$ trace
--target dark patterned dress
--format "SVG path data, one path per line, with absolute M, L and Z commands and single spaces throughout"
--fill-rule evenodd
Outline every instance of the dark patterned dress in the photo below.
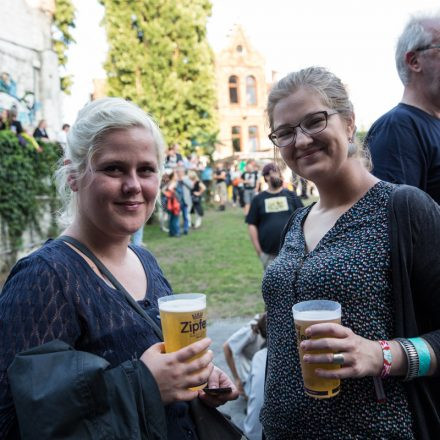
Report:
M 128 360 L 139 358 L 146 349 L 158 341 L 153 329 L 128 303 L 122 293 L 111 287 L 97 275 L 80 255 L 60 240 L 53 240 L 17 263 L 14 267 L 0 295 L 0 439 L 6 438 L 6 433 L 17 423 L 6 371 L 16 353 L 45 343 L 55 339 L 60 339 L 78 350 L 90 352 L 104 358 L 114 367 Z M 154 256 L 144 248 L 132 246 L 142 264 L 148 279 L 148 284 L 145 298 L 138 303 L 153 319 L 158 319 L 158 298 L 171 293 L 171 287 L 165 278 Z M 187 402 L 176 402 L 165 406 L 168 438 L 175 440 L 196 440 L 197 436 Z
M 394 315 L 390 273 L 390 246 L 388 233 L 387 206 L 394 185 L 380 181 L 360 200 L 341 216 L 312 252 L 306 253 L 302 226 L 311 207 L 305 208 L 298 213 L 286 237 L 282 250 L 277 258 L 267 269 L 263 281 L 263 295 L 267 307 L 268 343 L 268 366 L 264 406 L 260 415 L 267 440 L 284 439 L 336 439 L 413 439 L 412 421 L 405 391 L 399 378 L 389 377 L 383 381 L 388 402 L 382 404 L 377 402 L 372 377 L 341 380 L 341 391 L 336 397 L 321 400 L 308 397 L 304 392 L 291 308 L 297 302 L 315 299 L 337 300 L 342 306 L 342 324 L 352 329 L 356 334 L 372 340 L 391 339 L 394 334 Z

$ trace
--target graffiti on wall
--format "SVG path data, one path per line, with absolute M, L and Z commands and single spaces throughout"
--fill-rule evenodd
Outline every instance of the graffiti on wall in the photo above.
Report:
M 2 72 L 0 75 L 0 110 L 4 109 L 9 110 L 14 107 L 18 110 L 17 118 L 23 125 L 35 125 L 36 113 L 41 106 L 39 102 L 36 101 L 34 92 L 30 91 L 25 91 L 20 97 L 17 93 L 17 83 L 10 74 L 6 72 Z

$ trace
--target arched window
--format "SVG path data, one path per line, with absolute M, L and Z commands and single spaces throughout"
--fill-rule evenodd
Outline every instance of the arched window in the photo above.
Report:
M 234 75 L 229 77 L 229 96 L 230 102 L 231 104 L 235 104 L 239 103 L 239 86 L 238 77 Z
M 248 149 L 250 152 L 254 152 L 258 150 L 259 146 L 258 127 L 256 126 L 249 126 L 248 129 Z
M 231 130 L 233 152 L 240 152 L 242 144 L 241 139 L 241 127 L 239 126 L 233 126 Z
M 246 90 L 247 104 L 250 105 L 256 105 L 257 103 L 256 81 L 255 77 L 249 76 L 248 76 L 246 79 Z

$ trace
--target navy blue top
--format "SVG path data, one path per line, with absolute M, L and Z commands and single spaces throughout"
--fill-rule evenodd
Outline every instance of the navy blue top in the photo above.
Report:
M 366 143 L 370 150 L 373 163 L 373 174 L 383 180 L 395 183 L 406 184 L 417 187 L 428 193 L 436 202 L 440 204 L 440 120 L 415 107 L 401 103 L 378 119 L 371 127 L 366 138 Z
M 394 311 L 390 270 L 391 266 L 388 218 L 388 205 L 393 185 L 380 181 L 361 199 L 339 218 L 311 252 L 306 252 L 303 225 L 311 207 L 299 210 L 288 232 L 279 255 L 267 269 L 263 281 L 263 296 L 267 308 L 268 364 L 264 405 L 260 416 L 267 440 L 314 439 L 338 440 L 343 439 L 413 439 L 412 418 L 402 381 L 395 377 L 389 377 L 383 382 L 387 398 L 387 404 L 376 403 L 372 377 L 341 380 L 341 392 L 335 397 L 327 399 L 317 399 L 307 396 L 304 391 L 291 307 L 298 302 L 316 299 L 325 299 L 339 302 L 342 307 L 342 324 L 361 336 L 371 340 L 390 339 L 394 332 Z
M 56 240 L 46 243 L 42 248 L 17 262 L 11 272 L 0 296 L 0 433 L 5 433 L 15 415 L 6 372 L 16 353 L 45 343 L 55 339 L 60 339 L 79 350 L 89 352 L 105 358 L 113 367 L 133 358 L 138 359 L 148 347 L 159 341 L 151 327 L 128 303 L 122 293 L 111 287 L 97 275 L 80 255 L 63 242 Z M 145 298 L 139 302 L 146 312 L 160 324 L 157 300 L 162 296 L 171 294 L 171 288 L 152 254 L 143 247 L 130 246 L 142 262 L 148 280 Z M 196 439 L 195 428 L 188 414 L 188 406 L 185 401 L 165 406 L 169 439 Z

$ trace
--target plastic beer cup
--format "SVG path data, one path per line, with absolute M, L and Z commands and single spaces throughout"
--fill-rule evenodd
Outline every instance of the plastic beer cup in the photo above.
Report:
M 174 352 L 182 348 L 206 337 L 206 329 L 207 325 L 206 316 L 206 295 L 198 293 L 190 293 L 188 294 L 179 294 L 166 296 L 159 298 L 158 303 L 160 314 L 165 346 L 166 353 Z M 206 383 L 190 389 L 195 390 L 203 389 L 206 385 Z M 205 352 L 195 356 L 188 361 L 189 362 L 203 355 Z
M 298 348 L 305 391 L 307 395 L 316 398 L 328 398 L 336 396 L 340 390 L 340 379 L 330 379 L 318 377 L 314 372 L 316 368 L 331 370 L 340 368 L 342 366 L 335 364 L 308 364 L 303 362 L 303 358 L 304 354 L 317 354 L 328 353 L 328 350 L 303 351 L 300 347 L 300 343 L 307 338 L 304 331 L 311 325 L 324 322 L 341 323 L 341 305 L 337 302 L 325 300 L 313 300 L 298 303 L 294 305 L 292 309 L 295 325 Z

